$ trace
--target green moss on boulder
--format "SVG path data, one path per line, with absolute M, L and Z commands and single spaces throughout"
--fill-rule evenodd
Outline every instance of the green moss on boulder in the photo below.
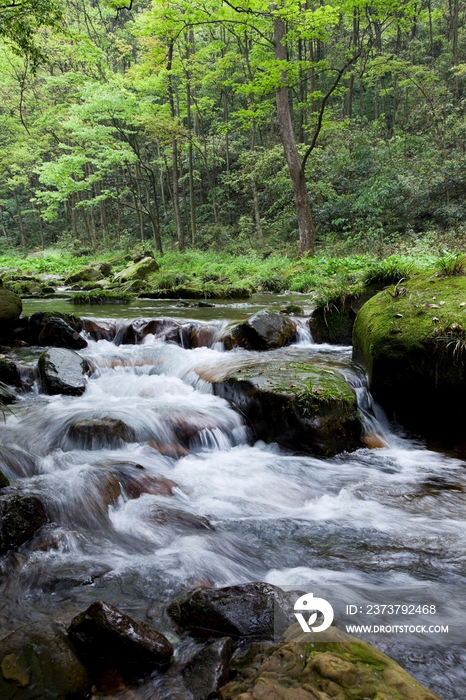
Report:
M 404 426 L 433 438 L 453 442 L 464 440 L 464 422 L 466 418 L 466 406 L 464 399 L 466 388 L 466 277 L 453 277 L 421 276 L 400 283 L 381 292 L 367 302 L 359 312 L 353 329 L 354 359 L 365 367 L 369 375 L 370 387 L 375 399 Z
M 128 266 L 122 271 L 115 275 L 115 281 L 119 282 L 137 280 L 144 280 L 159 270 L 159 266 L 153 257 L 146 257 L 141 260 Z
M 22 304 L 21 299 L 18 295 L 0 285 L 0 321 L 12 321 L 17 319 L 20 317 L 22 310 Z
M 298 625 L 293 625 L 285 635 L 285 642 L 269 647 L 254 644 L 245 655 L 237 657 L 229 667 L 235 678 L 219 690 L 221 700 L 334 700 L 365 700 L 372 698 L 379 700 L 440 700 L 438 696 L 424 687 L 389 657 L 362 641 L 332 627 L 324 633 L 329 641 L 323 642 L 319 640 L 319 635 L 303 634 Z
M 358 411 L 355 393 L 339 373 L 311 363 L 272 360 L 257 363 L 236 371 L 214 385 L 214 393 L 230 401 L 247 417 L 258 439 L 268 442 L 276 442 L 289 449 L 304 451 L 312 454 L 330 456 L 345 450 L 351 451 L 361 446 L 362 424 Z

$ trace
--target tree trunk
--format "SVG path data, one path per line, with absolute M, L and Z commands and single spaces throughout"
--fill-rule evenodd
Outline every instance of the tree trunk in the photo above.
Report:
M 299 230 L 299 252 L 301 256 L 306 253 L 314 255 L 314 230 L 312 216 L 305 177 L 297 147 L 288 95 L 286 67 L 281 73 L 281 81 L 283 85 L 276 90 L 276 99 L 279 129 L 281 139 L 292 183 Z M 285 46 L 282 42 L 285 32 L 285 23 L 280 17 L 274 17 L 274 36 L 275 58 L 286 63 L 287 59 Z
M 184 234 L 179 201 L 179 184 L 178 161 L 178 145 L 174 130 L 171 138 L 172 148 L 172 194 L 179 250 L 183 251 L 185 248 Z M 174 127 L 176 113 L 175 108 L 173 84 L 171 72 L 173 53 L 173 41 L 169 46 L 168 74 L 168 90 L 171 116 Z

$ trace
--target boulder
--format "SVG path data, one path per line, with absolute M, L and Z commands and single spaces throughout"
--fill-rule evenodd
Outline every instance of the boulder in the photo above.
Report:
M 1 471 L 0 472 L 0 488 L 4 488 L 10 485 L 10 482 L 7 476 Z
M 59 318 L 51 318 L 43 327 L 38 337 L 38 341 L 39 345 L 44 346 L 66 348 L 77 350 L 87 347 L 87 341 L 78 333 L 74 330 L 63 320 Z
M 0 321 L 12 321 L 18 319 L 22 312 L 22 304 L 21 299 L 18 295 L 0 285 Z
M 0 382 L 11 385 L 20 386 L 20 374 L 18 369 L 15 363 L 9 360 L 0 357 Z
M 286 633 L 285 642 L 266 648 L 255 644 L 243 656 L 236 658 L 230 666 L 234 679 L 219 690 L 219 699 L 224 700 L 317 700 L 368 700 L 372 698 L 386 700 L 441 700 L 438 696 L 424 687 L 389 657 L 365 643 L 333 627 L 326 630 L 326 642 L 321 641 L 318 634 L 303 633 L 299 625 L 293 625 Z
M 38 529 L 47 522 L 47 516 L 43 504 L 37 497 L 29 495 L 7 494 L 0 497 L 0 555 L 8 551 L 21 545 L 31 538 Z
M 288 607 L 288 596 L 278 587 L 262 582 L 244 584 L 216 589 L 208 587 L 194 589 L 168 607 L 168 613 L 179 629 L 187 631 L 196 636 L 217 636 L 273 638 L 276 608 Z
M 322 303 L 315 308 L 310 316 L 309 323 L 312 337 L 314 342 L 341 345 L 351 345 L 353 328 L 356 317 L 363 304 L 376 294 L 379 289 L 374 284 L 357 291 L 348 291 Z
M 155 668 L 166 666 L 170 661 L 173 654 L 173 647 L 163 634 L 156 631 L 145 622 L 132 618 L 111 604 L 101 601 L 96 601 L 85 611 L 76 616 L 72 621 L 68 631 L 69 638 L 83 657 L 96 665 L 108 666 L 124 671 L 130 670 L 137 673 L 144 673 Z
M 367 371 L 372 394 L 390 416 L 407 428 L 432 439 L 452 443 L 464 441 L 466 374 L 466 277 L 451 277 L 447 278 L 419 276 L 382 291 L 367 302 L 358 314 L 353 331 L 354 357 Z
M 148 474 L 134 475 L 121 474 L 120 479 L 125 495 L 130 499 L 136 499 L 145 493 L 169 497 L 174 495 L 174 489 L 179 488 L 177 483 L 165 477 Z
M 226 349 L 230 350 L 236 347 L 242 347 L 251 350 L 266 350 L 278 348 L 291 343 L 296 338 L 296 322 L 276 311 L 265 309 L 250 317 L 246 322 L 239 324 L 228 331 L 221 339 L 224 343 Z
M 324 456 L 332 456 L 344 450 L 351 451 L 362 446 L 361 437 L 364 429 L 358 412 L 355 392 L 338 372 L 310 363 L 271 360 L 250 365 L 227 376 L 213 385 L 214 393 L 231 402 L 248 420 L 257 438 L 269 442 L 276 442 L 286 448 Z
M 179 336 L 182 325 L 170 318 L 148 319 L 141 318 L 132 322 L 120 330 L 117 334 L 114 341 L 116 345 L 125 344 L 138 344 L 142 342 L 147 335 L 151 334 L 157 337 L 165 337 L 167 333 L 174 334 Z
M 74 284 L 78 282 L 92 282 L 101 280 L 108 276 L 111 272 L 111 266 L 105 262 L 97 262 L 83 267 L 74 274 L 69 276 L 65 281 L 66 285 Z
M 63 632 L 55 625 L 50 625 L 41 621 L 24 625 L 0 641 L 0 697 L 4 700 L 73 700 L 83 700 L 89 696 L 90 684 L 86 669 L 78 657 L 75 650 Z
M 182 671 L 183 680 L 186 687 L 191 693 L 194 700 L 205 700 L 209 698 L 216 698 L 220 687 L 226 684 L 229 678 L 229 664 L 232 654 L 232 641 L 230 637 L 223 637 L 200 650 L 185 666 Z
M 115 275 L 114 280 L 118 282 L 137 280 L 145 280 L 151 275 L 159 270 L 159 266 L 153 257 L 148 256 L 139 261 L 129 265 L 123 270 Z
M 37 344 L 39 336 L 43 330 L 43 329 L 51 320 L 62 319 L 74 332 L 79 333 L 83 330 L 83 320 L 75 315 L 56 312 L 35 312 L 29 319 L 28 326 L 29 338 L 30 344 Z
M 50 348 L 40 355 L 38 363 L 40 377 L 43 391 L 48 394 L 62 394 L 78 396 L 84 393 L 86 386 L 86 382 L 85 373 L 87 369 L 87 363 L 82 357 L 72 350 L 63 348 Z
M 119 419 L 107 417 L 102 419 L 78 419 L 73 421 L 69 426 L 67 434 L 67 440 L 82 449 L 101 449 L 104 447 L 119 447 L 124 443 L 134 442 L 135 438 L 134 430 Z

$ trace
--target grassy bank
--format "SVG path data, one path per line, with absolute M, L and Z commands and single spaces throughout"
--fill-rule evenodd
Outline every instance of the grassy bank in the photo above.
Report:
M 256 292 L 314 292 L 320 305 L 327 304 L 342 294 L 355 293 L 365 285 L 373 282 L 391 284 L 420 272 L 438 269 L 438 258 L 431 255 L 397 255 L 382 259 L 369 254 L 338 257 L 319 255 L 313 258 L 294 259 L 283 255 L 261 255 L 256 253 L 234 257 L 227 253 L 192 251 L 169 253 L 158 259 L 159 269 L 143 280 L 115 283 L 112 276 L 125 268 L 132 260 L 131 254 L 126 252 L 79 256 L 55 248 L 33 256 L 5 255 L 0 257 L 0 276 L 6 285 L 21 293 L 36 280 L 42 284 L 61 285 L 66 277 L 95 262 L 108 262 L 111 266 L 111 274 L 104 281 L 77 283 L 73 291 L 85 290 L 88 295 L 103 289 L 138 296 L 151 295 L 202 298 L 229 297 L 238 298 Z M 43 275 L 58 275 L 63 279 L 47 281 Z

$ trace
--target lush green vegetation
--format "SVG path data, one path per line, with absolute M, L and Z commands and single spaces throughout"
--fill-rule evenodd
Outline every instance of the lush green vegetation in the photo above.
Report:
M 264 0 L 210 1 L 200 4 L 187 1 L 138 0 L 127 5 L 112 2 L 52 3 L 47 0 L 20 0 L 12 5 L 0 0 L 0 105 L 0 250 L 47 248 L 60 244 L 77 257 L 63 259 L 74 270 L 81 252 L 152 245 L 162 251 L 174 251 L 189 247 L 248 255 L 251 250 L 294 254 L 314 251 L 335 255 L 366 251 L 379 254 L 413 248 L 454 250 L 466 246 L 466 183 L 465 136 L 466 36 L 465 7 L 457 0 L 396 0 L 388 4 L 380 0 L 269 3 Z M 292 283 L 304 288 L 314 269 L 305 267 Z M 276 279 L 272 261 L 264 266 L 264 274 Z

